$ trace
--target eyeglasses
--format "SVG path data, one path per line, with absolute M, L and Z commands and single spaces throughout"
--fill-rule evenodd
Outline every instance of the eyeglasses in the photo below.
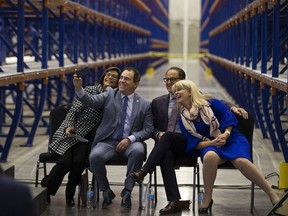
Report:
M 172 77 L 170 78 L 163 78 L 163 80 L 166 84 L 169 80 L 172 84 L 173 83 L 180 79 L 181 78 Z
M 115 80 L 119 78 L 117 75 L 113 74 L 108 72 L 105 76 L 107 76 L 109 78 L 115 79 Z

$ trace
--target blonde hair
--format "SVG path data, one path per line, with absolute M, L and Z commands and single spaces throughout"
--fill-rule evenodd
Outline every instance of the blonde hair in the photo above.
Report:
M 187 80 L 181 80 L 177 82 L 172 86 L 172 90 L 173 94 L 177 91 L 182 89 L 186 90 L 190 93 L 190 97 L 192 104 L 193 105 L 199 107 L 204 105 L 208 105 L 209 103 L 207 100 L 214 98 L 212 96 L 203 94 L 196 85 L 193 81 Z

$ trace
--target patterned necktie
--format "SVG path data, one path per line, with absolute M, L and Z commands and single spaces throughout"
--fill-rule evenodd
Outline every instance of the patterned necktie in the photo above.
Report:
M 125 121 L 127 113 L 128 97 L 126 96 L 125 95 L 122 99 L 121 114 L 121 118 L 120 123 L 118 128 L 117 137 L 118 140 L 122 140 L 123 136 L 124 130 Z
M 168 131 L 174 132 L 177 120 L 178 114 L 178 105 L 175 101 L 175 103 L 173 107 L 168 121 L 167 130 Z

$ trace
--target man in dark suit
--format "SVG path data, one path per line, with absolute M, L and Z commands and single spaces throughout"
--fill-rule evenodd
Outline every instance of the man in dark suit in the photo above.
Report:
M 128 175 L 142 167 L 145 157 L 146 145 L 144 141 L 152 136 L 153 128 L 153 124 L 152 113 L 150 103 L 135 92 L 140 80 L 140 75 L 137 69 L 128 66 L 122 73 L 118 83 L 119 88 L 116 90 L 108 87 L 104 93 L 96 95 L 89 95 L 82 90 L 82 79 L 75 76 L 73 81 L 78 99 L 85 105 L 92 108 L 99 108 L 103 109 L 103 118 L 97 131 L 89 158 L 91 169 L 93 173 L 101 191 L 103 191 L 103 201 L 102 206 L 105 207 L 111 204 L 116 195 L 113 192 L 110 188 L 106 173 L 105 163 L 115 157 L 119 156 L 128 158 L 126 178 L 124 184 L 125 186 L 121 193 L 122 199 L 121 205 L 126 208 L 131 208 L 131 192 L 134 186 L 134 180 Z
M 181 197 L 178 187 L 174 166 L 174 157 L 188 156 L 185 152 L 187 142 L 180 130 L 177 120 L 178 114 L 176 101 L 174 96 L 172 93 L 172 87 L 174 83 L 180 80 L 184 80 L 186 76 L 185 72 L 181 68 L 175 67 L 171 67 L 167 71 L 163 80 L 169 93 L 158 97 L 152 100 L 152 108 L 154 128 L 153 137 L 156 143 L 145 164 L 141 169 L 129 175 L 138 183 L 142 182 L 147 173 L 153 172 L 157 164 L 160 164 L 161 171 L 168 203 L 166 207 L 160 210 L 160 214 L 166 215 L 178 212 L 182 210 L 180 201 Z M 246 118 L 248 117 L 248 113 L 244 109 L 235 107 L 233 104 L 223 101 L 227 107 L 235 113 L 242 115 Z
M 3 174 L 1 166 L 0 167 L 0 215 L 7 216 L 36 216 L 36 210 L 34 204 L 32 200 L 30 189 L 25 185 L 19 182 L 17 182 Z

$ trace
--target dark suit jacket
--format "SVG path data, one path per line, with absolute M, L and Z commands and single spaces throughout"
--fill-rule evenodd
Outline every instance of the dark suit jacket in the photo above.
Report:
M 103 118 L 100 125 L 97 130 L 93 145 L 94 146 L 99 142 L 108 138 L 114 133 L 117 128 L 118 123 L 121 110 L 121 94 L 117 89 L 113 89 L 108 87 L 104 93 L 96 95 L 90 95 L 85 92 L 83 97 L 78 99 L 86 106 L 93 108 L 99 108 L 103 109 Z M 136 93 L 134 94 L 133 107 L 131 117 L 131 126 L 130 130 L 129 135 L 133 134 L 138 142 L 142 142 L 151 137 L 153 130 L 153 122 L 150 102 L 145 99 Z
M 161 131 L 166 131 L 168 124 L 168 109 L 169 99 L 169 94 L 167 94 L 158 97 L 152 100 L 151 107 L 152 107 L 153 121 L 154 125 L 153 136 L 152 138 L 156 141 L 156 134 Z M 227 107 L 229 109 L 233 106 L 235 106 L 231 103 L 223 100 L 222 101 Z
M 158 97 L 152 100 L 151 106 L 152 108 L 153 120 L 154 126 L 153 135 L 152 139 L 157 140 L 156 138 L 156 134 L 161 131 L 166 131 L 168 123 L 168 110 L 169 98 L 169 94 L 167 94 Z
M 14 181 L 14 180 L 4 176 L 0 174 L 0 215 L 3 216 L 36 216 L 36 212 L 29 188 L 25 185 L 21 183 Z

